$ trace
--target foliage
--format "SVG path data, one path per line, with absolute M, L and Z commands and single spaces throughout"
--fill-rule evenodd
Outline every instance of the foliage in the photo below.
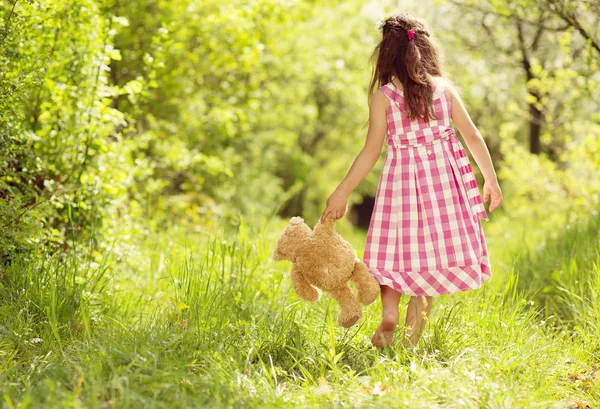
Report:
M 410 352 L 396 347 L 384 355 L 370 349 L 369 338 L 377 324 L 378 305 L 367 307 L 363 326 L 342 332 L 335 325 L 335 307 L 325 299 L 316 304 L 299 303 L 290 290 L 286 267 L 267 261 L 275 236 L 288 216 L 300 215 L 312 223 L 362 147 L 366 133 L 369 57 L 378 36 L 373 24 L 386 12 L 396 12 L 397 2 L 259 0 L 118 2 L 113 0 L 7 0 L 0 3 L 0 390 L 3 407 L 232 407 L 363 406 L 403 404 L 418 407 L 564 407 L 568 402 L 598 406 L 597 372 L 599 303 L 598 210 L 600 199 L 600 159 L 598 11 L 590 1 L 423 1 L 406 3 L 406 9 L 429 19 L 445 57 L 444 69 L 456 85 L 490 149 L 506 199 L 485 227 L 496 279 L 477 292 L 440 297 L 420 348 Z M 350 198 L 351 205 L 375 194 L 381 160 Z M 343 219 L 339 229 L 361 253 L 365 235 Z
M 546 153 L 553 158 L 560 155 L 566 144 L 573 139 L 573 127 L 584 122 L 591 125 L 599 123 L 594 108 L 598 103 L 596 90 L 599 82 L 598 67 L 600 60 L 600 38 L 596 39 L 592 28 L 598 12 L 592 6 L 592 2 L 548 1 L 541 2 L 485 1 L 477 2 L 450 0 L 451 4 L 458 6 L 465 14 L 461 17 L 473 30 L 455 32 L 454 37 L 460 40 L 460 47 L 485 59 L 485 64 L 493 76 L 497 76 L 496 81 L 483 81 L 493 85 L 493 95 L 511 93 L 513 98 L 500 106 L 509 116 L 505 122 L 516 123 L 515 116 L 527 119 L 529 129 L 522 129 L 513 136 L 526 143 L 533 154 Z M 582 107 L 579 103 L 583 100 L 590 101 L 589 105 Z
M 538 408 L 563 407 L 578 399 L 598 406 L 597 366 L 600 277 L 597 248 L 599 232 L 573 220 L 570 228 L 580 230 L 563 242 L 547 238 L 547 249 L 538 250 L 539 241 L 523 241 L 517 252 L 507 250 L 501 237 L 491 235 L 494 279 L 477 291 L 435 298 L 433 312 L 418 349 L 405 351 L 399 342 L 386 354 L 370 348 L 370 336 L 378 325 L 379 305 L 369 305 L 359 326 L 343 331 L 336 325 L 336 304 L 326 297 L 315 303 L 299 302 L 290 286 L 289 265 L 268 261 L 277 232 L 284 226 L 260 221 L 260 231 L 243 221 L 228 235 L 221 227 L 192 236 L 158 229 L 120 262 L 110 255 L 97 264 L 91 254 L 83 257 L 89 261 L 46 259 L 41 267 L 22 259 L 7 269 L 0 291 L 0 391 L 4 407 L 30 406 L 137 407 L 335 407 L 341 405 L 369 407 L 400 402 L 407 406 L 460 408 L 472 402 L 491 407 L 495 405 Z M 529 292 L 524 273 L 536 280 L 549 280 L 545 294 Z M 527 228 L 542 232 L 544 224 L 533 219 Z
M 105 222 L 106 208 L 116 196 L 123 193 L 122 184 L 125 169 L 110 170 L 121 162 L 121 152 L 114 148 L 121 136 L 117 129 L 125 125 L 124 114 L 111 106 L 111 97 L 116 91 L 108 82 L 106 72 L 111 58 L 119 58 L 119 52 L 112 47 L 113 21 L 104 15 L 103 5 L 84 0 L 76 2 L 30 3 L 21 2 L 3 3 L 4 31 L 0 52 L 2 71 L 0 109 L 3 113 L 0 131 L 2 140 L 0 196 L 1 250 L 7 252 L 28 244 L 49 242 L 72 248 L 74 239 L 81 232 L 97 231 Z
M 361 2 L 321 3 L 272 2 L 182 2 L 148 1 L 142 10 L 137 2 L 83 1 L 75 2 L 5 2 L 3 6 L 2 79 L 2 173 L 0 209 L 4 253 L 12 251 L 18 243 L 53 242 L 69 249 L 76 235 L 97 239 L 103 231 L 109 238 L 116 228 L 145 229 L 138 224 L 153 213 L 157 223 L 182 222 L 191 228 L 224 217 L 234 219 L 243 214 L 316 217 L 326 197 L 347 170 L 364 141 L 370 53 L 378 36 L 372 24 L 384 10 Z M 527 142 L 531 110 L 538 110 L 541 149 L 557 172 L 592 173 L 596 157 L 589 155 L 586 169 L 573 159 L 571 145 L 593 153 L 599 118 L 595 114 L 598 77 L 593 32 L 588 26 L 592 10 L 565 4 L 557 13 L 556 4 L 539 5 L 507 2 L 453 3 L 433 9 L 425 4 L 414 8 L 416 13 L 434 18 L 433 27 L 447 55 L 462 55 L 461 59 L 446 59 L 446 69 L 458 85 L 471 112 L 485 136 L 508 191 L 518 188 L 516 168 L 544 160 L 518 153 Z M 375 192 L 380 163 L 351 197 L 353 204 Z M 444 13 L 467 21 L 471 31 L 456 31 L 435 13 Z M 523 208 L 527 194 L 506 199 Z M 572 190 L 573 176 L 563 176 L 563 185 Z M 593 197 L 598 184 L 591 182 L 585 193 Z M 125 217 L 127 227 L 112 222 Z M 524 79 L 516 82 L 506 81 L 512 76 Z

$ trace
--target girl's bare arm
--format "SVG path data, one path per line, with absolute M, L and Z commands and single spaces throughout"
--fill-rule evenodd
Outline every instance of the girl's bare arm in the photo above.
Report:
M 490 195 L 492 199 L 489 209 L 490 213 L 502 203 L 502 193 L 498 184 L 497 178 L 489 151 L 481 134 L 473 122 L 455 88 L 448 82 L 447 87 L 450 92 L 452 99 L 452 120 L 456 125 L 473 157 L 481 171 L 485 181 L 483 190 L 484 196 L 483 202 L 487 202 Z
M 328 199 L 326 207 L 321 216 L 321 221 L 324 222 L 327 217 L 334 219 L 338 219 L 344 216 L 346 210 L 348 197 L 373 168 L 380 156 L 387 129 L 387 115 L 388 99 L 380 89 L 372 96 L 369 112 L 369 126 L 366 140 L 364 146 L 361 151 L 357 156 L 347 174 Z

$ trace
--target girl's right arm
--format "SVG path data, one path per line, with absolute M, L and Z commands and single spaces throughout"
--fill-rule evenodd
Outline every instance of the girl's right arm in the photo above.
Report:
M 502 203 L 502 194 L 488 149 L 481 134 L 473 122 L 455 88 L 447 81 L 447 87 L 450 92 L 452 99 L 452 118 L 474 158 L 484 178 L 483 195 L 484 193 L 483 202 L 487 202 L 490 196 L 492 200 L 489 206 L 489 211 L 492 212 Z
M 348 196 L 354 190 L 373 168 L 380 156 L 387 129 L 387 117 L 388 99 L 381 90 L 377 90 L 371 100 L 369 111 L 369 126 L 366 140 L 363 148 L 356 158 L 347 174 L 327 200 L 326 207 L 321 216 L 321 222 L 325 222 L 327 217 L 335 220 L 343 217 L 346 211 Z

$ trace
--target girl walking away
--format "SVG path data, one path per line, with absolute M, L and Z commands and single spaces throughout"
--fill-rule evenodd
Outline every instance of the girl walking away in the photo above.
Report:
M 502 203 L 502 194 L 485 141 L 471 119 L 454 87 L 442 75 L 437 52 L 428 29 L 422 20 L 407 14 L 398 14 L 385 19 L 382 29 L 382 38 L 372 55 L 376 61 L 370 88 L 369 127 L 365 144 L 345 177 L 328 199 L 320 220 L 341 218 L 345 214 L 348 196 L 372 169 L 379 157 L 386 135 L 387 149 L 366 241 L 364 261 L 380 285 L 383 311 L 381 323 L 372 338 L 373 345 L 381 349 L 391 344 L 399 319 L 398 308 L 402 293 L 409 296 L 402 343 L 406 347 L 417 344 L 431 310 L 434 296 L 478 289 L 492 274 L 481 219 L 489 220 L 483 204 L 491 198 L 490 213 Z M 456 125 L 484 178 L 482 201 L 469 159 L 450 122 Z

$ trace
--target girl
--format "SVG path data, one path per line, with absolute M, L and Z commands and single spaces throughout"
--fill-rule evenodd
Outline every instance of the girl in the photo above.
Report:
M 328 218 L 339 219 L 345 214 L 348 196 L 372 169 L 380 155 L 384 137 L 387 132 L 387 150 L 366 241 L 364 261 L 380 285 L 383 310 L 382 320 L 372 339 L 373 345 L 380 348 L 390 345 L 399 319 L 398 305 L 402 294 L 409 295 L 403 343 L 407 347 L 417 344 L 432 307 L 433 296 L 477 289 L 492 275 L 481 219 L 489 220 L 483 205 L 491 196 L 490 213 L 502 203 L 502 195 L 488 150 L 480 133 L 472 121 L 454 87 L 442 77 L 437 52 L 425 23 L 414 16 L 401 14 L 386 18 L 382 30 L 382 38 L 372 56 L 377 59 L 370 87 L 370 108 L 368 133 L 365 144 L 345 177 L 328 199 L 320 221 Z M 451 119 L 456 125 L 480 169 L 484 179 L 482 202 L 469 160 L 451 125 Z

